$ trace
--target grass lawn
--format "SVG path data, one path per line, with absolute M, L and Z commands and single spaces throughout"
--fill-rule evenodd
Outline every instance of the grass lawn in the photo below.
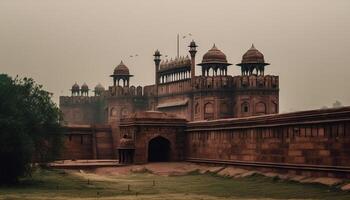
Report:
M 182 176 L 160 176 L 147 173 L 135 173 L 130 175 L 108 176 L 103 176 L 94 174 L 73 172 L 67 172 L 60 170 L 39 170 L 34 173 L 32 178 L 23 179 L 20 185 L 16 186 L 0 186 L 0 199 L 48 199 L 52 200 L 61 199 L 100 199 L 104 200 L 111 199 L 160 199 L 164 200 L 169 199 L 334 199 L 341 200 L 350 199 L 350 193 L 342 192 L 337 189 L 315 184 L 302 184 L 294 182 L 288 182 L 261 176 L 255 176 L 236 179 L 220 177 L 216 175 L 208 174 L 202 175 L 194 173 Z

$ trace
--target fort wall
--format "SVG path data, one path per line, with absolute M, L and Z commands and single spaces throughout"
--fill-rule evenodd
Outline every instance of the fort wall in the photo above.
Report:
M 114 151 L 111 130 L 110 126 L 75 125 L 73 126 L 66 126 L 66 133 L 64 137 L 64 149 L 62 154 L 61 159 L 77 160 L 78 159 L 114 159 Z
M 189 122 L 186 132 L 186 155 L 187 159 L 204 159 L 223 160 L 236 162 L 257 163 L 298 164 L 302 165 L 331 166 L 350 166 L 350 107 L 340 109 L 317 110 L 292 113 L 243 118 L 234 119 L 193 122 Z

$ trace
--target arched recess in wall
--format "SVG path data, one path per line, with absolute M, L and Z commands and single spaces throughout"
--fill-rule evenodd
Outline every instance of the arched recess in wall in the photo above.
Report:
M 200 110 L 200 106 L 198 102 L 195 104 L 195 114 L 199 114 Z
M 261 102 L 258 102 L 257 104 L 256 102 L 255 109 L 256 114 L 266 114 L 266 107 L 265 103 Z
M 110 116 L 112 117 L 116 117 L 117 115 L 117 109 L 114 107 L 112 107 L 110 111 Z
M 271 113 L 274 113 L 272 114 L 277 113 L 278 113 L 278 104 L 274 101 L 272 101 L 271 104 Z
M 129 112 L 127 108 L 122 108 L 121 110 L 121 114 L 120 118 L 126 118 L 129 114 Z
M 213 104 L 209 102 L 210 103 L 206 103 L 204 106 L 204 119 L 209 120 L 214 118 L 214 109 Z
M 249 103 L 247 102 L 245 102 L 241 104 L 241 112 L 244 113 L 248 113 L 249 111 Z

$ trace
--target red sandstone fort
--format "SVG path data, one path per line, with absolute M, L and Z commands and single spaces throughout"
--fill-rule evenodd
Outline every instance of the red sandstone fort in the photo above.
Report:
M 279 114 L 279 76 L 265 74 L 264 72 L 269 63 L 265 62 L 264 55 L 253 46 L 243 56 L 241 62 L 236 66 L 241 68 L 241 74 L 234 76 L 227 74 L 227 68 L 231 66 L 224 53 L 214 46 L 204 54 L 200 63 L 196 64 L 197 45 L 193 40 L 189 46 L 189 56 L 179 57 L 164 61 L 158 49 L 154 54 L 155 84 L 142 87 L 129 86 L 131 75 L 127 66 L 122 62 L 115 68 L 112 75 L 113 85 L 106 89 L 100 84 L 94 88 L 94 96 L 89 96 L 89 89 L 87 85 L 74 84 L 71 89 L 72 95 L 60 97 L 60 107 L 64 116 L 64 123 L 67 129 L 65 140 L 65 149 L 62 159 L 118 159 L 121 164 L 142 163 L 156 161 L 185 161 L 222 164 L 232 164 L 247 167 L 258 167 L 266 169 L 277 169 L 297 173 L 299 169 L 313 173 L 323 173 L 323 175 L 350 175 L 350 108 L 315 110 L 283 114 Z M 195 74 L 196 65 L 201 66 L 200 77 Z

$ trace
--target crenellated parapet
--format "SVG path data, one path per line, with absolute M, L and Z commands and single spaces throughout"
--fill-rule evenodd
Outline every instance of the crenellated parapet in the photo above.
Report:
M 60 96 L 59 101 L 60 107 L 70 105 L 76 105 L 93 104 L 101 101 L 105 98 L 102 96 Z
M 109 89 L 108 96 L 123 97 L 129 96 L 132 97 L 142 97 L 143 95 L 143 88 L 140 86 L 134 87 L 136 86 L 123 86 L 125 87 L 119 86 L 110 86 Z
M 231 76 L 200 76 L 195 78 L 193 82 L 193 89 L 194 91 L 207 90 L 229 90 L 234 88 L 233 81 L 233 77 Z
M 247 76 L 243 75 L 245 76 L 237 76 L 233 77 L 233 84 L 234 88 L 239 90 L 256 89 L 265 89 L 278 90 L 279 88 L 279 78 L 278 76 L 270 75 L 251 75 Z

